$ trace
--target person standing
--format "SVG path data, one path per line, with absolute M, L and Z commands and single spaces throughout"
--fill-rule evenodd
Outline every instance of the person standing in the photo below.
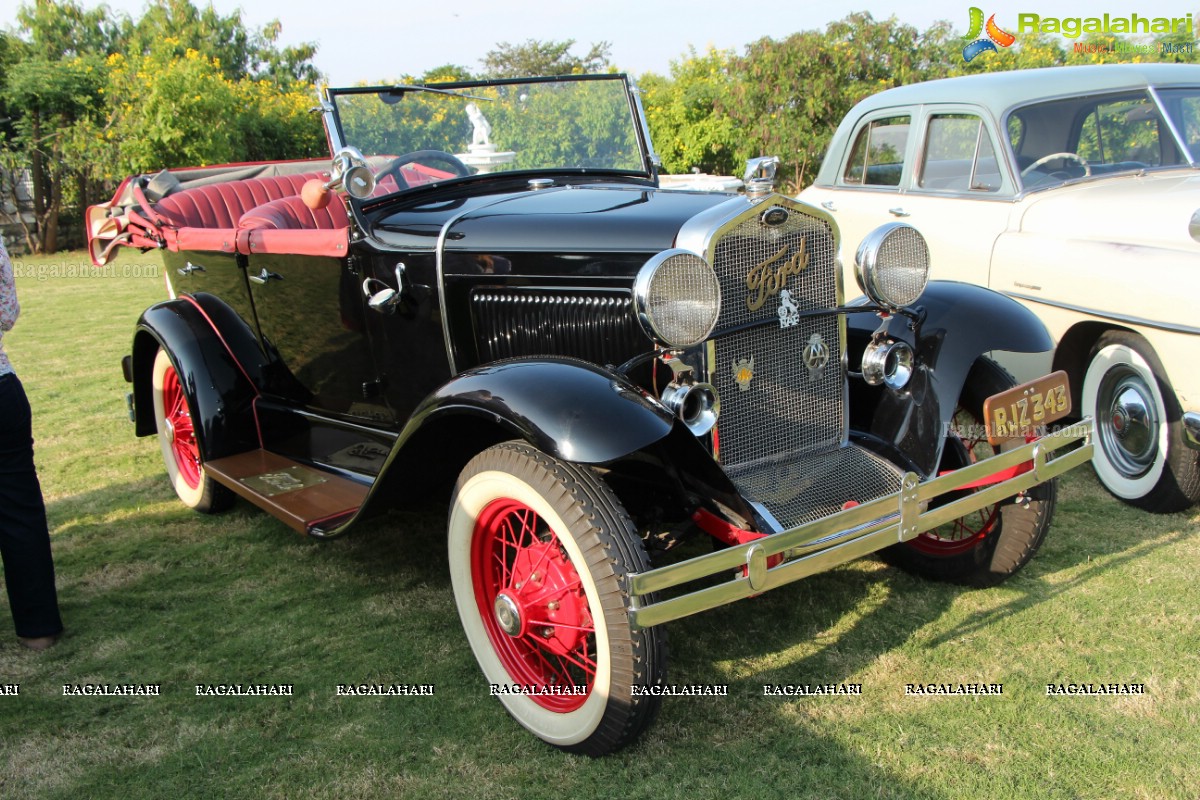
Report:
M 3 333 L 13 328 L 20 310 L 16 294 L 13 268 L 5 247 L 0 240 L 0 556 L 3 562 L 4 578 L 17 635 L 22 644 L 34 650 L 43 650 L 55 644 L 63 629 L 58 607 L 50 539 L 44 503 L 34 463 L 30 404 L 3 348 Z

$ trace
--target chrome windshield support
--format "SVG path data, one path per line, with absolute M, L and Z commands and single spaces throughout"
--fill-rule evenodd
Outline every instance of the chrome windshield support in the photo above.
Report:
M 1004 453 L 922 483 L 914 472 L 903 476 L 901 491 L 813 522 L 742 545 L 630 576 L 631 622 L 638 627 L 651 627 L 773 589 L 917 536 L 978 509 L 1008 498 L 1090 461 L 1093 453 L 1091 418 Z M 945 497 L 961 487 L 1030 461 L 1033 468 L 931 509 L 932 501 Z M 652 603 L 644 602 L 648 594 L 674 588 L 697 580 L 727 573 L 735 576 L 729 581 Z M 784 561 L 768 569 L 766 558 L 782 553 Z

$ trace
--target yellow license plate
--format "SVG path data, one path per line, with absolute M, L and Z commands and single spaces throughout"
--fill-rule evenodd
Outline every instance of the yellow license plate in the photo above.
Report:
M 995 446 L 1009 439 L 1035 436 L 1037 428 L 1068 416 L 1072 409 L 1071 396 L 1067 374 L 1061 370 L 997 394 L 985 399 L 984 412 L 989 443 Z

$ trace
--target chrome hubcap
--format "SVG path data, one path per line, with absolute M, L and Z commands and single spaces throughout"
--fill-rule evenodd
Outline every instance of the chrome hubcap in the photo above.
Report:
M 514 637 L 520 634 L 522 627 L 520 608 L 516 601 L 506 593 L 502 592 L 496 598 L 494 604 L 494 612 L 500 628 L 507 634 Z
M 175 429 L 170 420 L 163 419 L 164 431 L 164 435 L 168 443 L 174 443 L 175 439 Z
M 1120 367 L 1111 371 L 1105 378 L 1097 406 L 1101 418 L 1098 432 L 1107 455 L 1117 469 L 1130 478 L 1141 476 L 1152 466 L 1157 456 L 1157 441 L 1159 426 L 1153 394 L 1140 375 L 1127 367 Z

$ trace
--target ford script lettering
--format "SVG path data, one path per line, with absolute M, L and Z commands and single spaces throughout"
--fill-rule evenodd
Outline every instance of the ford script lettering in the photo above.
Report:
M 778 294 L 786 285 L 791 276 L 800 274 L 807 268 L 809 259 L 803 238 L 796 253 L 788 257 L 789 248 L 785 245 L 770 258 L 752 267 L 747 274 L 746 284 L 749 291 L 746 302 L 750 311 L 758 311 L 765 303 L 767 298 Z

